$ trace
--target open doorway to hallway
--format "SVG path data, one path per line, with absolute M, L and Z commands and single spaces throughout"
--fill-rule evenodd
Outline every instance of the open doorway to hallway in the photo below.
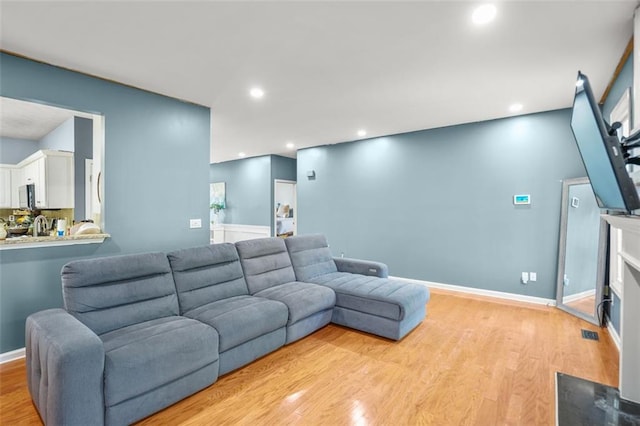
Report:
M 297 231 L 296 227 L 297 217 L 296 190 L 296 182 L 294 181 L 276 179 L 274 182 L 274 236 L 286 237 L 296 235 Z

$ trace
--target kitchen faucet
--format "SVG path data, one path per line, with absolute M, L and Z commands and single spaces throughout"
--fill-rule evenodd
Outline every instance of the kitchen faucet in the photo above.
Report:
M 40 227 L 40 223 L 41 221 L 44 226 L 43 231 L 44 231 L 48 230 L 49 226 L 48 222 L 45 216 L 41 215 L 40 215 L 35 218 L 35 219 L 33 223 L 33 234 L 34 238 L 39 236 Z

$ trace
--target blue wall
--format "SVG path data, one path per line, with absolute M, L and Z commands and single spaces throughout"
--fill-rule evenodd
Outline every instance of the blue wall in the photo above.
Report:
M 211 164 L 209 182 L 226 182 L 226 207 L 224 211 L 224 223 L 266 226 L 270 225 L 270 187 L 271 165 L 270 155 Z
M 41 139 L 39 145 L 39 149 L 67 151 L 74 152 L 74 146 L 75 118 L 73 117 L 67 120 L 60 125 Z
M 298 154 L 298 229 L 301 234 L 319 232 L 327 235 L 334 255 L 379 260 L 388 264 L 392 275 L 442 283 L 555 299 L 562 179 L 586 176 L 569 125 L 570 110 L 560 110 L 544 113 L 377 138 L 369 140 L 300 150 Z M 522 271 L 537 272 L 538 282 L 525 285 L 519 284 Z M 514 194 L 531 194 L 531 206 L 513 206 Z M 307 170 L 316 170 L 316 180 L 307 180 Z
M 200 218 L 206 221 L 209 215 L 208 194 L 210 110 L 206 108 L 66 70 L 2 53 L 0 57 L 0 95 L 33 100 L 81 111 L 105 114 L 105 167 L 104 172 L 105 230 L 113 236 L 102 244 L 0 251 L 0 353 L 24 347 L 24 322 L 27 315 L 42 309 L 62 306 L 60 275 L 61 267 L 68 261 L 80 258 L 149 251 L 163 251 L 208 244 L 209 228 L 189 229 L 189 218 Z
M 296 180 L 296 160 L 290 158 L 274 155 L 263 156 L 211 164 L 210 169 L 210 182 L 226 182 L 226 208 L 224 212 L 224 223 L 249 225 L 270 226 L 273 235 L 274 195 L 273 179 Z
M 75 117 L 74 124 L 74 184 L 75 188 L 74 195 L 75 202 L 74 213 L 74 220 L 78 221 L 86 219 L 92 219 L 85 214 L 85 160 L 93 158 L 93 121 L 82 117 Z
M 19 139 L 3 137 L 0 137 L 0 164 L 8 164 L 15 165 L 32 154 L 39 150 L 39 141 L 35 141 L 24 139 Z
M 622 302 L 618 296 L 615 292 L 611 291 L 610 293 L 610 297 L 613 301 L 613 306 L 610 304 L 608 304 L 609 309 L 608 316 L 610 320 L 613 327 L 617 333 L 620 338 L 621 332 L 621 306 Z
M 608 122 L 611 111 L 619 100 L 625 90 L 632 87 L 633 81 L 633 55 L 630 55 L 613 85 L 602 107 L 603 117 Z M 635 128 L 640 123 L 636 123 L 631 127 Z

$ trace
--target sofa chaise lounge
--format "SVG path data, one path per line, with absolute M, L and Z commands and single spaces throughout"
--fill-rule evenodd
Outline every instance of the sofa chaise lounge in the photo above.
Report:
M 397 340 L 402 338 L 424 319 L 429 293 L 425 286 L 387 279 L 387 266 L 380 263 L 332 257 L 325 238 L 320 235 L 268 238 L 185 249 L 167 253 L 146 253 L 73 261 L 62 267 L 62 284 L 65 309 L 52 309 L 32 314 L 26 321 L 26 358 L 29 392 L 45 425 L 113 425 L 128 424 L 154 413 L 214 383 L 220 375 L 228 373 L 287 344 L 294 342 L 331 322 Z

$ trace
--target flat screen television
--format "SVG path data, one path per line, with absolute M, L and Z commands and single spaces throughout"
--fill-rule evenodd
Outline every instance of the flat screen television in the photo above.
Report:
M 636 188 L 626 169 L 625 158 L 625 150 L 616 133 L 605 121 L 591 89 L 587 76 L 579 72 L 576 87 L 571 119 L 571 127 L 597 202 L 600 208 L 616 211 L 630 212 L 640 208 L 640 199 Z

